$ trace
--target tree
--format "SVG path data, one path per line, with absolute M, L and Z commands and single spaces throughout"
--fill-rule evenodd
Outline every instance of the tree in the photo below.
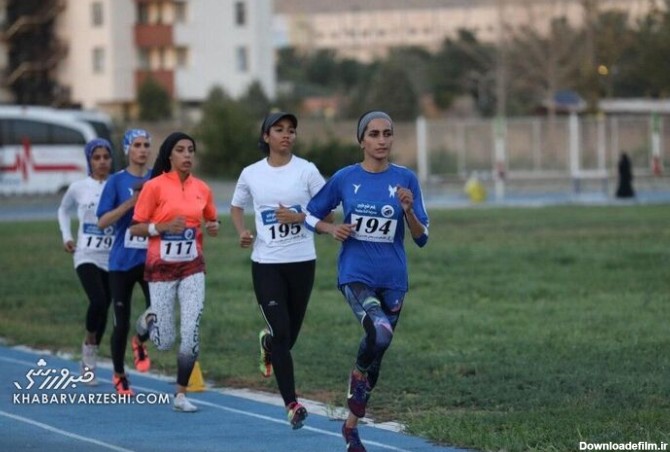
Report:
M 252 116 L 257 117 L 263 117 L 270 110 L 271 104 L 262 87 L 259 81 L 254 81 L 249 87 L 246 93 L 240 98 L 240 102 L 246 106 Z
M 495 66 L 495 48 L 491 46 L 480 43 L 473 32 L 460 28 L 457 40 L 446 39 L 441 48 L 434 56 L 430 64 L 428 75 L 434 99 L 438 106 L 445 109 L 451 106 L 455 99 L 464 94 L 468 94 L 477 100 L 477 104 L 481 112 L 485 114 L 490 114 L 493 108 L 493 73 Z
M 140 86 L 138 90 L 139 120 L 148 121 L 156 121 L 170 118 L 172 114 L 171 109 L 171 101 L 170 96 L 166 89 L 154 79 L 149 76 Z
M 337 85 L 338 74 L 337 69 L 338 64 L 335 57 L 335 52 L 332 50 L 319 50 L 306 60 L 305 69 L 305 75 L 306 81 L 314 84 L 318 84 L 327 87 L 333 87 Z
M 417 96 L 411 81 L 404 68 L 397 63 L 387 61 L 380 64 L 367 85 L 359 91 L 358 97 L 353 97 L 348 109 L 349 115 L 357 118 L 363 111 L 372 109 L 386 111 L 395 121 L 413 121 L 419 113 L 419 105 Z
M 631 74 L 633 78 L 639 80 L 642 91 L 639 95 L 654 97 L 665 97 L 670 95 L 670 82 L 667 77 L 670 72 L 670 63 L 666 57 L 670 51 L 670 4 L 670 0 L 666 0 L 665 8 L 655 8 L 641 23 L 635 40 L 634 49 L 631 53 L 636 56 Z
M 257 147 L 258 133 L 256 126 L 256 119 L 250 113 L 243 103 L 232 100 L 221 87 L 215 87 L 210 92 L 207 99 L 203 105 L 203 114 L 202 119 L 195 129 L 195 136 L 202 145 L 202 155 L 201 159 L 203 172 L 211 176 L 224 177 L 237 177 L 242 169 L 249 164 L 259 159 L 261 155 Z
M 579 71 L 584 62 L 583 45 L 583 36 L 570 26 L 565 18 L 558 18 L 551 21 L 548 35 L 543 35 L 532 25 L 521 27 L 512 35 L 509 52 L 510 99 L 514 97 L 516 92 L 531 94 L 530 98 L 532 103 L 525 106 L 526 112 L 533 110 L 543 103 L 554 98 L 556 91 L 563 89 L 575 89 Z M 550 117 L 555 111 L 553 103 L 549 101 L 548 106 Z
M 419 95 L 431 92 L 430 80 L 429 82 L 428 71 L 432 56 L 427 50 L 417 47 L 399 47 L 391 50 L 387 58 L 387 62 L 403 68 L 412 84 L 414 92 Z

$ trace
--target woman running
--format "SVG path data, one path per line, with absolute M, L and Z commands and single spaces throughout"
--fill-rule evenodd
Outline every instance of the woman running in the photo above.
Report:
M 408 169 L 391 163 L 389 159 L 393 141 L 393 122 L 387 113 L 372 110 L 362 115 L 358 122 L 357 138 L 363 151 L 363 162 L 340 169 L 307 205 L 308 217 L 306 222 L 318 232 L 328 233 L 342 243 L 338 261 L 338 287 L 364 331 L 349 383 L 348 396 L 349 416 L 341 428 L 349 452 L 365 451 L 357 429 L 358 419 L 365 416 L 366 405 L 379 377 L 381 361 L 392 340 L 408 287 L 408 271 L 404 246 L 405 222 L 415 243 L 421 248 L 427 243 L 429 221 L 416 175 Z M 345 221 L 341 224 L 331 224 L 322 220 L 327 214 L 341 203 L 343 208 Z
M 261 126 L 259 146 L 266 157 L 242 170 L 230 205 L 231 219 L 238 233 L 240 246 L 246 248 L 253 244 L 251 271 L 254 289 L 261 313 L 267 326 L 259 333 L 260 369 L 263 377 L 270 377 L 274 373 L 287 413 L 289 422 L 293 429 L 301 428 L 307 415 L 305 407 L 297 401 L 291 350 L 297 340 L 306 311 L 314 281 L 316 257 L 313 235 L 304 225 L 306 204 L 326 183 L 314 164 L 292 154 L 296 138 L 297 118 L 290 113 L 276 112 L 266 116 Z M 244 225 L 244 206 L 253 203 L 257 239 Z
M 93 373 L 93 379 L 87 384 L 97 385 L 95 374 L 97 362 L 98 349 L 106 327 L 108 309 L 111 301 L 108 273 L 108 265 L 110 250 L 114 240 L 114 228 L 111 226 L 104 229 L 99 228 L 96 213 L 101 194 L 112 169 L 112 146 L 106 139 L 96 138 L 85 145 L 84 151 L 88 167 L 88 178 L 71 183 L 63 197 L 58 210 L 58 220 L 65 250 L 73 255 L 75 269 L 88 300 L 85 325 L 86 332 L 82 346 L 82 358 L 81 363 L 82 373 L 89 371 Z M 76 244 L 72 237 L 70 212 L 76 209 L 79 224 Z
M 132 295 L 135 284 L 139 284 L 144 294 L 146 307 L 150 306 L 150 300 L 148 286 L 143 277 L 147 243 L 146 238 L 133 236 L 128 229 L 132 220 L 133 210 L 140 190 L 151 174 L 148 164 L 151 142 L 150 134 L 144 129 L 130 129 L 124 134 L 123 149 L 128 161 L 127 167 L 111 176 L 103 191 L 97 212 L 99 218 L 98 225 L 102 229 L 115 224 L 116 233 L 109 260 L 110 284 L 113 303 L 114 325 L 111 341 L 111 351 L 114 370 L 113 381 L 117 393 L 130 396 L 134 395 L 125 371 L 124 361 L 130 324 Z M 146 373 L 150 368 L 150 361 L 144 342 L 149 338 L 133 335 L 131 342 L 136 370 Z
M 206 183 L 192 175 L 196 146 L 194 139 L 182 132 L 175 132 L 168 136 L 161 145 L 151 180 L 145 184 L 136 204 L 131 234 L 150 238 L 145 270 L 145 278 L 148 282 L 151 295 L 152 305 L 137 321 L 136 327 L 139 335 L 149 334 L 153 342 L 160 351 L 170 350 L 176 339 L 174 303 L 179 302 L 180 312 L 180 344 L 177 359 L 177 379 L 174 409 L 183 412 L 195 412 L 198 408 L 185 397 L 188 381 L 199 354 L 199 326 L 205 299 L 205 264 L 203 252 L 203 235 L 201 229 L 203 222 L 208 235 L 217 236 L 219 225 L 212 192 Z

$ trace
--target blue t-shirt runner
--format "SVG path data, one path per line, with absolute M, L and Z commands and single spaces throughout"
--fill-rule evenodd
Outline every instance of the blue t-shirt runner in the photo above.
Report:
M 326 232 L 342 243 L 338 260 L 338 287 L 365 333 L 360 343 L 354 367 L 350 375 L 348 390 L 348 402 L 349 414 L 342 428 L 342 434 L 349 450 L 364 450 L 357 428 L 358 420 L 365 416 L 367 403 L 378 379 L 382 358 L 391 343 L 409 285 L 404 241 L 406 224 L 415 243 L 421 247 L 427 243 L 429 221 L 418 181 L 414 173 L 407 168 L 389 163 L 389 159 L 394 137 L 393 122 L 387 113 L 373 110 L 362 115 L 358 122 L 357 137 L 363 151 L 363 162 L 340 169 L 307 204 L 307 226 L 319 232 Z M 340 224 L 331 224 L 322 220 L 341 203 L 345 220 Z
M 137 237 L 130 234 L 128 229 L 132 220 L 134 209 L 130 209 L 116 221 L 116 234 L 109 258 L 109 271 L 127 271 L 137 266 L 145 264 L 148 241 L 146 237 Z M 103 191 L 97 211 L 98 219 L 106 213 L 114 209 L 134 196 L 135 191 L 139 191 L 144 183 L 150 179 L 152 171 L 148 171 L 143 177 L 133 175 L 124 169 L 116 173 L 110 177 Z
M 398 187 L 407 187 L 414 195 L 414 213 L 427 230 L 429 220 L 424 204 L 418 181 L 414 173 L 405 167 L 392 164 L 384 171 L 379 173 L 368 172 L 359 164 L 354 164 L 338 171 L 309 203 L 307 207 L 309 213 L 308 224 L 312 229 L 316 223 L 315 219 L 323 218 L 341 203 L 344 214 L 344 223 L 353 224 L 353 231 L 350 237 L 343 242 L 338 259 L 338 287 L 353 282 L 361 282 L 374 288 L 394 289 L 406 292 L 408 287 L 407 261 L 404 247 L 405 227 L 404 211 L 396 194 Z M 413 240 L 422 247 L 427 240 L 427 233 Z

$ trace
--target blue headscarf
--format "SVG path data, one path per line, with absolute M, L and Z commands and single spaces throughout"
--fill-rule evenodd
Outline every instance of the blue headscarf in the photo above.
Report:
M 141 137 L 145 137 L 150 144 L 151 140 L 151 136 L 147 130 L 141 129 L 130 129 L 125 132 L 123 140 L 123 150 L 125 155 L 127 155 L 131 145 L 136 138 Z
M 113 154 L 112 147 L 111 143 L 107 140 L 103 138 L 96 138 L 86 143 L 84 150 L 86 158 L 88 169 L 88 174 L 91 175 L 92 174 L 92 170 L 90 161 L 94 151 L 100 147 L 106 148 L 112 158 L 113 158 Z

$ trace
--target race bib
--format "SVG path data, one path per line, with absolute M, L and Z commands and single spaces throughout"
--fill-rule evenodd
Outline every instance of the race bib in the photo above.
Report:
M 394 241 L 398 220 L 398 207 L 389 204 L 372 202 L 360 202 L 355 206 L 351 216 L 351 223 L 355 225 L 352 237 L 357 240 L 373 242 L 390 243 Z
M 309 240 L 310 236 L 302 223 L 283 224 L 278 222 L 274 209 L 260 211 L 262 226 L 258 232 L 262 236 L 263 240 L 270 247 L 283 246 L 303 242 L 301 241 Z M 289 209 L 298 213 L 302 212 L 300 205 L 290 206 Z
M 103 230 L 98 227 L 97 224 L 91 223 L 84 223 L 82 227 L 82 242 L 77 245 L 91 251 L 105 251 L 111 249 L 114 241 L 114 226 L 109 226 Z
M 128 228 L 125 233 L 124 242 L 124 248 L 141 249 L 147 249 L 148 243 L 148 237 L 144 237 L 134 236 L 131 234 Z
M 186 228 L 183 232 L 178 234 L 174 233 L 163 233 L 160 238 L 160 255 L 161 259 L 167 262 L 188 262 L 193 260 L 197 257 L 196 228 Z

